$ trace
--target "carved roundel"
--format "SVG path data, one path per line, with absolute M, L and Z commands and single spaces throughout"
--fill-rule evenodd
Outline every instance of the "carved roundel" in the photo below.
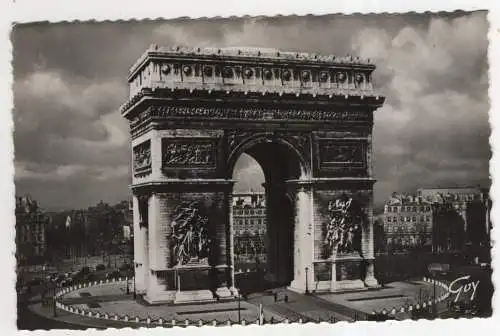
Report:
M 337 74 L 338 81 L 341 83 L 344 83 L 346 81 L 347 77 L 346 73 L 342 72 L 340 72 L 338 73 Z
M 171 71 L 171 67 L 167 64 L 163 64 L 161 68 L 161 72 L 165 75 L 168 75 Z
M 320 71 L 319 78 L 321 82 L 325 82 L 327 81 L 329 76 L 328 73 L 329 72 L 323 71 L 321 73 Z
M 184 74 L 188 76 L 191 75 L 192 71 L 192 68 L 191 67 L 186 65 L 186 66 L 183 67 L 183 70 Z
M 204 75 L 208 77 L 211 77 L 213 73 L 213 68 L 209 66 L 205 67 L 204 68 Z
M 303 70 L 301 73 L 301 77 L 303 81 L 307 81 L 306 82 L 310 80 L 310 72 L 306 70 Z
M 289 81 L 291 78 L 291 72 L 288 70 L 284 70 L 282 76 L 284 80 Z
M 269 69 L 265 69 L 263 73 L 265 79 L 267 80 L 271 80 L 272 78 L 272 71 Z
M 247 77 L 247 79 L 252 77 L 253 73 L 253 70 L 250 68 L 246 68 L 244 71 L 244 75 L 246 79 Z
M 229 78 L 233 77 L 233 69 L 230 67 L 224 67 L 223 70 L 223 74 L 225 78 Z

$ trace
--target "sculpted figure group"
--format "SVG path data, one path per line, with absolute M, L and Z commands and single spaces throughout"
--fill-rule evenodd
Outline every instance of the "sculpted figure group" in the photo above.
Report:
M 213 161 L 213 157 L 212 148 L 211 144 L 210 144 L 169 143 L 165 149 L 164 156 L 164 164 L 169 165 L 204 165 L 209 164 Z
M 327 250 L 327 254 L 331 255 L 335 253 L 350 253 L 355 251 L 359 251 L 359 243 L 358 239 L 363 219 L 362 210 L 352 198 L 342 197 L 342 198 L 329 202 L 328 209 L 330 216 L 330 220 L 326 224 L 326 230 L 325 245 Z
M 201 214 L 199 202 L 194 201 L 190 202 L 186 201 L 178 205 L 174 211 L 171 224 L 172 234 L 171 238 L 173 245 L 172 249 L 174 258 L 174 264 L 180 266 L 192 262 L 198 262 L 209 257 L 210 245 L 211 241 L 208 232 L 208 217 Z

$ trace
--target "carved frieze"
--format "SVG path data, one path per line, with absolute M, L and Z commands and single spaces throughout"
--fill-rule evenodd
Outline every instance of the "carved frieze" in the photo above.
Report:
M 155 118 L 179 118 L 194 117 L 199 118 L 222 119 L 283 120 L 303 120 L 342 121 L 369 122 L 371 119 L 371 113 L 364 111 L 351 111 L 347 110 L 343 111 L 319 110 L 286 109 L 270 108 L 229 108 L 173 106 L 151 106 L 146 113 Z M 145 119 L 145 115 L 141 118 Z
M 184 201 L 174 209 L 171 219 L 171 234 L 170 238 L 172 247 L 172 266 L 181 266 L 186 264 L 203 263 L 208 263 L 208 259 L 212 240 L 209 235 L 208 224 L 209 222 L 208 217 L 204 212 L 198 201 Z
M 215 139 L 191 138 L 162 138 L 162 169 L 175 168 L 215 168 L 217 157 L 217 149 Z
M 145 175 L 151 172 L 152 165 L 151 156 L 151 144 L 150 140 L 148 140 L 136 146 L 133 149 L 133 170 L 135 176 L 141 175 Z

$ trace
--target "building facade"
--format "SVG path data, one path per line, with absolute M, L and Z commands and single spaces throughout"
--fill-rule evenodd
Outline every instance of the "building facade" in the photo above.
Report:
M 235 266 L 236 269 L 246 269 L 246 265 L 261 266 L 265 264 L 267 260 L 267 224 L 266 217 L 265 194 L 252 192 L 250 193 L 237 193 L 233 194 L 233 230 Z
M 413 195 L 401 195 L 393 194 L 392 198 L 386 203 L 384 210 L 384 232 L 387 243 L 387 247 L 393 250 L 406 250 L 418 247 L 424 247 L 435 252 L 457 251 L 462 250 L 467 245 L 484 246 L 488 244 L 491 225 L 489 213 L 491 205 L 487 191 L 479 188 L 421 188 Z
M 46 239 L 45 234 L 47 226 L 50 224 L 50 217 L 39 207 L 38 203 L 29 196 L 25 196 L 16 198 L 16 207 L 15 211 L 16 219 L 16 243 L 17 251 L 16 255 L 18 263 L 23 263 L 35 261 L 42 258 L 45 254 L 46 248 Z
M 386 237 L 387 249 L 395 251 L 419 247 L 428 248 L 432 248 L 432 239 L 433 219 L 432 204 L 418 197 L 402 194 L 393 194 L 391 198 L 384 207 L 384 215 L 383 219 L 384 227 L 384 232 Z

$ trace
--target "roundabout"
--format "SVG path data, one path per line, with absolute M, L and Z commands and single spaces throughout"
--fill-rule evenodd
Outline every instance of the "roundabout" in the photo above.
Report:
M 86 321 L 93 320 L 108 321 L 120 323 L 124 326 L 161 326 L 165 327 L 193 325 L 218 325 L 254 323 L 259 323 L 259 307 L 244 301 L 230 301 L 198 304 L 178 305 L 163 304 L 159 305 L 151 305 L 139 297 L 134 300 L 133 294 L 127 294 L 127 279 L 115 279 L 108 281 L 103 281 L 74 286 L 63 289 L 56 294 L 57 301 L 55 306 L 59 309 L 76 316 L 84 317 Z M 263 310 L 263 319 L 268 320 L 273 319 L 277 322 L 284 319 L 280 316 Z
M 89 328 L 157 327 L 216 326 L 281 323 L 329 322 L 367 320 L 372 320 L 377 316 L 382 316 L 386 319 L 402 320 L 412 318 L 414 314 L 429 313 L 435 302 L 438 308 L 446 304 L 450 295 L 446 284 L 426 278 L 421 281 L 392 283 L 391 287 L 373 291 L 357 292 L 349 292 L 334 295 L 304 295 L 290 292 L 285 289 L 280 290 L 280 297 L 290 294 L 290 301 L 273 301 L 273 297 L 254 293 L 248 301 L 226 301 L 210 303 L 175 305 L 171 304 L 151 305 L 140 297 L 134 300 L 132 292 L 127 294 L 127 279 L 121 278 L 82 284 L 60 289 L 56 294 L 56 309 L 36 304 L 29 306 L 33 312 L 48 319 Z M 436 297 L 418 298 L 418 292 L 423 290 L 430 294 L 435 286 Z M 374 310 L 360 309 L 359 303 L 365 302 L 364 306 Z

